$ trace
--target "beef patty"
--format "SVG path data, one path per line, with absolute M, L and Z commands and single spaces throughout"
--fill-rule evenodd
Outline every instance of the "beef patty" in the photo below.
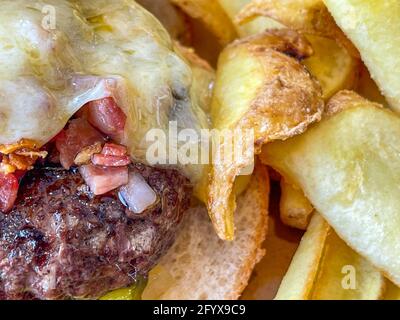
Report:
M 188 208 L 191 191 L 188 180 L 175 170 L 160 170 L 137 164 L 129 168 L 142 174 L 148 183 L 158 195 L 159 202 L 142 214 L 136 215 L 125 207 L 118 198 L 117 191 L 101 196 L 92 196 L 79 173 L 75 171 L 67 171 L 57 168 L 32 169 L 22 180 L 18 198 L 12 211 L 6 214 L 0 212 L 0 299 L 54 299 L 77 298 L 97 298 L 111 290 L 127 286 L 133 283 L 138 276 L 146 275 L 173 242 L 176 231 L 184 211 Z

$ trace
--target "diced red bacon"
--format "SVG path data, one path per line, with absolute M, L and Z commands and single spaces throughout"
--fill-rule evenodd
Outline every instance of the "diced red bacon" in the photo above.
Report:
M 114 99 L 109 97 L 110 98 L 106 98 L 90 102 L 86 105 L 88 109 L 88 119 L 91 124 L 98 129 L 104 133 L 112 137 L 117 136 L 123 132 L 125 126 L 126 120 L 126 116 L 120 107 L 116 103 Z
M 6 174 L 0 173 L 0 211 L 2 212 L 6 212 L 10 210 L 11 210 L 17 197 L 18 189 L 19 185 L 17 177 L 13 174 Z
M 121 145 L 110 143 L 106 143 L 100 153 L 92 155 L 91 159 L 93 164 L 100 166 L 113 167 L 117 167 L 126 166 L 130 164 L 131 162 L 130 158 L 127 154 L 127 148 Z
M 103 148 L 101 153 L 104 155 L 119 156 L 126 156 L 128 153 L 127 148 L 124 146 L 116 144 L 110 143 L 106 143 Z
M 84 119 L 75 119 L 70 122 L 68 127 L 56 137 L 56 147 L 60 154 L 60 163 L 64 168 L 69 169 L 73 164 L 75 158 L 80 151 L 84 148 L 99 142 L 104 142 L 104 138 L 102 134 L 98 131 Z
M 92 163 L 95 165 L 109 167 L 118 167 L 130 165 L 131 161 L 129 156 L 118 156 L 99 154 L 94 154 L 92 157 Z
M 128 167 L 99 167 L 91 164 L 89 165 L 80 166 L 79 170 L 83 178 L 90 189 L 95 195 L 101 195 L 113 190 L 128 183 Z

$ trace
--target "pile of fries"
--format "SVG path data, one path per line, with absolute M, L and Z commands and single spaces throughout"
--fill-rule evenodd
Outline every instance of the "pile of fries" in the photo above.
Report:
M 289 227 L 304 230 L 304 235 L 276 295 L 276 299 L 400 299 L 400 175 L 400 117 L 400 1 L 394 0 L 170 0 L 188 16 L 201 22 L 218 41 L 221 49 L 216 67 L 216 76 L 210 112 L 214 127 L 221 130 L 254 128 L 255 140 L 254 153 L 228 164 L 215 163 L 209 167 L 209 184 L 201 193 L 220 239 L 234 240 L 235 182 L 241 171 L 252 163 L 255 157 L 279 174 L 281 193 L 279 208 L 281 221 Z

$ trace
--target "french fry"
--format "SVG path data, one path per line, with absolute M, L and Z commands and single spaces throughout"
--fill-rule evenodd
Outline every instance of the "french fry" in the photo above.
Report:
M 286 274 L 281 284 L 275 299 L 278 300 L 305 300 L 310 296 L 314 281 L 317 275 L 326 240 L 330 227 L 321 216 L 316 214 L 311 221 L 307 231 L 303 237 Z
M 235 28 L 233 24 L 225 12 L 219 4 L 218 1 L 212 0 L 171 0 L 171 2 L 179 7 L 190 16 L 196 19 L 200 19 L 208 28 L 212 32 L 217 36 L 221 43 L 221 44 L 226 45 L 232 41 L 236 38 L 236 32 Z
M 319 36 L 311 35 L 306 36 L 310 42 L 315 53 L 310 57 L 304 60 L 303 63 L 314 77 L 320 82 L 323 92 L 323 98 L 327 101 L 335 94 L 340 91 L 346 89 L 353 89 L 356 87 L 358 80 L 360 64 L 359 60 L 353 57 L 341 46 L 334 40 Z
M 311 204 L 305 196 L 301 190 L 294 187 L 290 184 L 286 183 L 284 179 L 281 179 L 281 187 L 280 210 L 280 215 L 282 222 L 288 226 L 302 230 L 306 230 L 310 221 L 314 209 Z
M 324 4 L 322 0 L 254 0 L 244 8 L 237 16 L 237 23 L 242 24 L 247 23 L 253 19 L 260 16 L 265 16 L 275 20 L 288 27 L 307 34 L 314 34 L 332 38 L 336 40 L 346 48 L 352 56 L 358 58 L 359 54 L 357 50 L 351 42 L 336 24 L 333 18 Z
M 400 112 L 400 58 L 400 2 L 397 0 L 387 0 L 383 1 L 371 0 L 325 0 L 326 5 L 338 24 L 360 51 L 363 61 L 367 66 L 373 78 L 392 107 L 396 112 Z
M 312 56 L 304 60 L 303 63 L 307 68 L 319 81 L 323 90 L 323 96 L 326 101 L 336 93 L 344 89 L 354 89 L 357 83 L 360 63 L 358 59 L 349 54 L 347 50 L 340 45 L 333 39 L 317 35 L 307 34 L 307 38 L 311 43 L 314 53 Z M 238 34 L 242 37 L 259 33 L 267 29 L 284 28 L 282 24 L 266 16 L 259 16 L 243 24 L 239 23 L 236 17 L 239 13 L 247 4 L 251 3 L 251 0 L 219 0 L 220 4 L 225 10 L 230 18 L 234 21 Z M 317 1 L 312 0 L 313 5 L 318 5 L 322 7 L 326 10 L 321 0 Z M 294 2 L 300 6 L 306 6 L 306 3 Z M 275 1 L 272 5 L 276 6 L 280 3 Z M 330 17 L 330 23 L 334 23 Z M 280 8 L 278 12 L 282 12 Z
M 400 183 L 400 167 L 398 138 L 400 134 L 400 119 L 393 113 L 356 95 L 345 92 L 332 98 L 328 109 L 334 110 L 331 116 L 302 135 L 283 142 L 275 142 L 265 147 L 261 156 L 262 161 L 271 166 L 296 185 L 300 187 L 313 205 L 324 217 L 342 239 L 361 255 L 366 258 L 396 284 L 400 285 L 400 216 L 398 212 L 400 201 L 397 190 Z
M 287 225 L 302 230 L 306 230 L 314 209 L 311 203 L 305 196 L 301 189 L 287 182 L 283 176 L 280 180 L 281 189 L 280 210 L 281 220 Z M 331 117 L 347 108 L 351 108 L 368 102 L 367 100 L 361 99 L 358 95 L 353 92 L 347 91 L 343 91 L 339 94 L 327 104 L 324 115 L 325 119 Z
M 317 212 L 312 219 L 309 228 L 305 234 L 277 293 L 276 300 L 377 300 L 382 296 L 385 285 L 384 279 L 380 272 L 375 269 L 370 263 L 355 252 L 344 243 L 329 226 L 325 221 Z
M 230 152 L 225 149 L 232 142 L 224 139 L 217 145 L 215 154 L 220 156 L 214 158 L 211 170 L 207 205 L 209 213 L 218 234 L 222 239 L 230 240 L 234 239 L 234 220 L 235 196 L 232 191 L 235 178 L 245 168 L 252 164 L 254 160 L 254 153 L 260 153 L 262 144 L 279 139 L 285 139 L 305 131 L 309 124 L 319 121 L 324 107 L 320 87 L 298 61 L 281 52 L 291 52 L 293 56 L 304 57 L 310 54 L 311 49 L 307 41 L 293 31 L 285 30 L 279 30 L 265 33 L 235 42 L 226 48 L 220 56 L 211 110 L 211 115 L 214 128 L 220 132 L 227 131 L 233 134 L 239 131 L 245 133 L 249 130 L 254 133 L 255 152 L 246 148 L 245 136 L 234 144 L 237 149 L 240 145 L 246 152 L 233 160 L 233 147 Z
M 270 18 L 266 17 L 258 17 L 252 20 L 247 23 L 241 24 L 236 21 L 236 17 L 243 8 L 252 1 L 250 0 L 218 0 L 220 4 L 223 8 L 234 24 L 237 32 L 240 37 L 244 37 L 257 34 L 258 33 L 266 31 L 268 29 L 281 28 L 284 26 L 276 21 Z

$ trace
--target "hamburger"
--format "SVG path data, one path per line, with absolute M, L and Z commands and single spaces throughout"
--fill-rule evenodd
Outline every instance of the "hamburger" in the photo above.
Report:
M 0 18 L 0 299 L 97 299 L 103 297 L 123 298 L 126 292 L 142 291 L 149 274 L 158 265 L 172 280 L 159 279 L 164 289 L 158 298 L 185 299 L 237 299 L 246 285 L 254 265 L 262 255 L 261 244 L 265 236 L 268 188 L 268 176 L 263 167 L 257 166 L 246 191 L 239 197 L 236 212 L 238 224 L 235 242 L 224 242 L 214 233 L 206 211 L 199 201 L 207 174 L 207 165 L 176 162 L 167 153 L 161 162 L 149 159 L 149 151 L 155 142 L 149 138 L 149 131 L 165 133 L 164 147 L 174 143 L 168 139 L 169 125 L 173 122 L 178 130 L 190 129 L 195 132 L 210 128 L 208 108 L 214 74 L 212 68 L 193 53 L 173 41 L 168 33 L 156 18 L 133 0 L 98 1 L 60 0 L 1 0 Z M 153 292 L 158 280 L 152 278 L 151 285 Z M 180 141 L 174 148 L 179 153 Z

